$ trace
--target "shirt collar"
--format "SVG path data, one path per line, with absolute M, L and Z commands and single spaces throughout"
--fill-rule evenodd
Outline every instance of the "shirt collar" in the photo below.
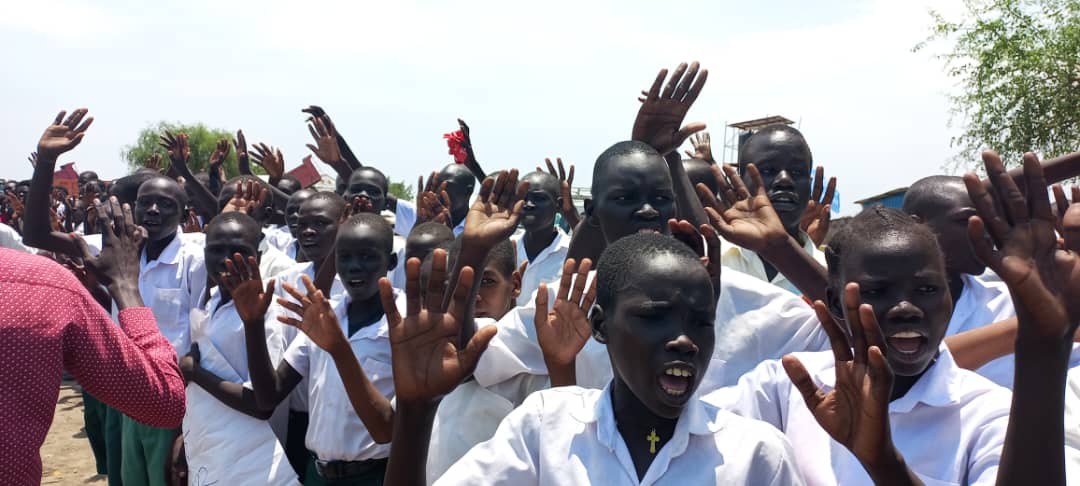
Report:
M 920 403 L 933 407 L 944 407 L 957 403 L 963 399 L 963 392 L 959 382 L 960 374 L 964 373 L 957 365 L 943 341 L 939 346 L 939 354 L 926 371 L 908 391 L 905 395 L 891 402 L 889 406 L 890 413 L 906 413 L 912 410 Z M 817 374 L 818 381 L 822 383 L 825 393 L 835 387 L 835 365 L 829 360 L 829 365 Z M 827 352 L 831 356 L 831 352 Z
M 697 435 L 712 435 L 719 431 L 724 425 L 720 415 L 714 407 L 700 400 L 699 396 L 695 393 L 688 402 L 676 425 L 672 438 L 663 447 L 674 447 L 673 456 L 682 453 L 687 446 L 690 434 Z M 611 397 L 611 381 L 602 391 L 592 407 L 584 407 L 572 411 L 571 416 L 584 424 L 597 423 L 597 440 L 611 450 L 614 450 L 616 445 L 622 438 L 616 426 Z
M 180 259 L 180 250 L 183 243 L 183 233 L 178 231 L 166 247 L 162 251 L 159 256 L 154 262 L 158 262 L 160 264 L 168 264 L 173 265 L 178 263 Z M 142 252 L 142 262 L 145 266 L 150 264 L 153 262 L 148 261 L 145 247 Z
M 533 261 L 538 261 L 542 260 L 549 255 L 561 249 L 568 249 L 570 244 L 571 237 L 557 226 L 555 226 L 556 235 L 552 242 L 539 253 Z M 519 263 L 528 259 L 524 241 L 526 236 L 523 233 L 517 241 L 516 247 Z
M 389 338 L 389 333 L 388 322 L 384 314 L 377 322 L 359 329 L 356 333 L 350 336 L 348 328 L 348 306 L 351 301 L 351 299 L 347 293 L 342 293 L 338 298 L 331 298 L 331 305 L 339 321 L 339 324 L 349 341 L 356 341 L 364 339 L 372 340 L 382 338 Z M 398 289 L 394 289 L 394 299 L 396 303 L 401 299 L 401 293 Z

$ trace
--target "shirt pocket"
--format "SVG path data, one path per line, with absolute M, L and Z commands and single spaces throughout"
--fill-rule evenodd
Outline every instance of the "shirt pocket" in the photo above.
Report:
M 188 310 L 183 308 L 183 291 L 179 288 L 156 288 L 151 291 L 148 301 L 157 324 L 162 333 L 171 341 L 180 334 L 186 334 L 187 320 L 181 318 L 181 314 Z

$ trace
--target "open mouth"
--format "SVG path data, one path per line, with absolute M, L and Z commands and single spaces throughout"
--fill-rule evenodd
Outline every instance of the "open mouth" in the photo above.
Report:
M 690 390 L 693 383 L 694 375 L 694 371 L 692 367 L 682 364 L 674 364 L 666 367 L 658 378 L 659 385 L 662 391 L 667 395 L 673 398 L 685 397 Z
M 912 357 L 921 354 L 928 344 L 928 338 L 922 333 L 911 330 L 904 330 L 895 332 L 887 336 L 886 340 L 891 351 L 895 352 L 901 357 Z
M 360 279 L 350 279 L 345 282 L 349 287 L 357 288 L 355 287 L 361 287 L 366 284 L 366 280 Z
M 787 192 L 778 192 L 770 194 L 770 200 L 772 204 L 777 211 L 792 211 L 798 209 L 799 203 L 797 195 Z
M 318 245 L 318 241 L 314 239 L 302 239 L 300 242 L 301 246 L 305 248 L 309 248 L 314 247 Z

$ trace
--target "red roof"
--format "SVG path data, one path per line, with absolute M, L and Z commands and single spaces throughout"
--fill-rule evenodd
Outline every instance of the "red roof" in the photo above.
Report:
M 312 163 L 311 156 L 307 155 L 303 160 L 301 165 L 287 172 L 287 174 L 298 179 L 303 187 L 306 188 L 320 181 L 321 175 Z
M 54 180 L 65 179 L 74 180 L 78 180 L 78 174 L 74 167 L 74 161 L 66 164 L 61 165 L 60 169 L 54 173 Z

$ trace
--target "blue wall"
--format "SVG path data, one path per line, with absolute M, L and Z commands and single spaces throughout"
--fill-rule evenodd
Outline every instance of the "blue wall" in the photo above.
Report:
M 905 193 L 900 193 L 896 194 L 893 194 L 883 198 L 871 198 L 864 201 L 861 204 L 863 208 L 871 207 L 876 204 L 881 204 L 887 207 L 899 209 L 901 208 Z

